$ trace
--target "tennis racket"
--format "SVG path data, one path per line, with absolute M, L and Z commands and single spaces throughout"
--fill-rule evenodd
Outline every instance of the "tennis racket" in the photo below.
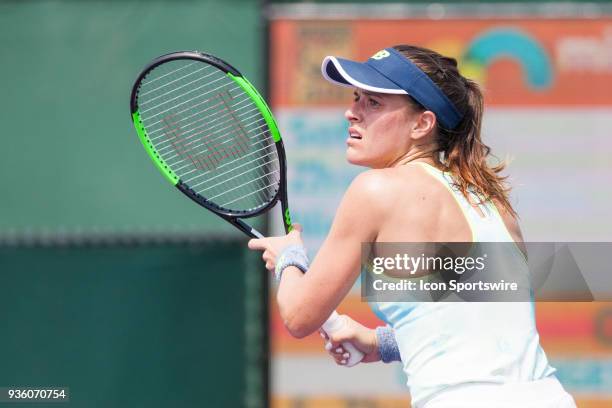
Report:
M 192 200 L 229 222 L 250 237 L 263 238 L 262 234 L 243 220 L 266 213 L 280 201 L 284 228 L 287 233 L 292 229 L 286 189 L 286 159 L 281 135 L 269 108 L 257 91 L 239 71 L 223 60 L 208 54 L 184 51 L 163 55 L 150 62 L 138 76 L 132 88 L 130 104 L 131 116 L 138 135 L 146 151 L 157 168 L 171 184 Z M 322 328 L 329 334 L 341 329 L 343 319 L 334 311 Z M 346 366 L 357 364 L 364 356 L 349 342 L 343 347 L 351 356 Z

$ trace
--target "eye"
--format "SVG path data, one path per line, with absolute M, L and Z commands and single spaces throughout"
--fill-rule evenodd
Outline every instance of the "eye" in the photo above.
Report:
M 373 107 L 377 107 L 381 105 L 378 101 L 372 98 L 369 98 L 368 100 L 368 104 Z

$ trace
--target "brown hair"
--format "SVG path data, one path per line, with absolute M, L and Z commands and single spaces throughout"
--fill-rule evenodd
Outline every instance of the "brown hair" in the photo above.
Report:
M 398 45 L 393 47 L 420 68 L 443 92 L 463 115 L 463 120 L 453 129 L 445 129 L 438 121 L 437 128 L 437 149 L 434 153 L 434 159 L 443 170 L 453 174 L 457 187 L 469 201 L 468 190 L 472 190 L 483 200 L 490 200 L 501 205 L 508 213 L 517 216 L 508 199 L 510 188 L 506 182 L 506 177 L 499 175 L 505 168 L 504 161 L 492 166 L 487 162 L 491 149 L 481 141 L 481 129 L 484 105 L 482 91 L 477 83 L 464 77 L 459 73 L 456 59 L 443 56 L 429 49 L 408 45 Z M 410 97 L 412 103 L 416 109 L 424 110 L 426 109 Z

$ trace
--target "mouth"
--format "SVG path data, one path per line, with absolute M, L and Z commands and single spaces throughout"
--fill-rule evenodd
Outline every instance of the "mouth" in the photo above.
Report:
M 348 131 L 350 140 L 351 139 L 362 139 L 362 135 L 356 130 L 352 128 L 349 128 Z

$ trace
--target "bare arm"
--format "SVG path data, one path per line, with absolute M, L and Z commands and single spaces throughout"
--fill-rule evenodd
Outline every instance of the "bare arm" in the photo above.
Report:
M 367 171 L 357 177 L 346 192 L 338 209 L 329 234 L 311 265 L 307 273 L 303 274 L 296 267 L 288 267 L 284 270 L 277 294 L 279 309 L 285 325 L 294 337 L 304 337 L 317 330 L 346 295 L 360 272 L 361 243 L 376 241 L 378 229 L 385 219 L 385 181 L 383 174 L 377 171 Z M 282 251 L 282 248 L 290 244 L 283 236 L 249 241 L 249 247 L 253 249 L 264 249 L 274 256 Z

